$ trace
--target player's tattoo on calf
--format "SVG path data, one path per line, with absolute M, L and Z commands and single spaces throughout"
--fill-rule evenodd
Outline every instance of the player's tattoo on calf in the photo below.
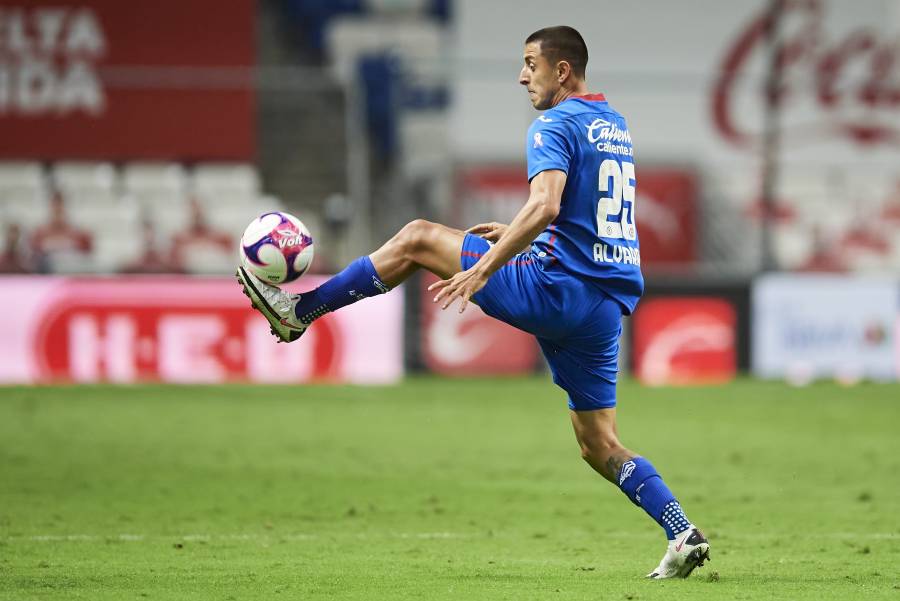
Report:
M 606 474 L 604 474 L 609 480 L 615 481 L 622 467 L 623 463 L 629 459 L 625 454 L 613 454 L 606 460 Z
M 607 458 L 602 475 L 614 483 L 618 483 L 618 478 L 624 464 L 634 458 L 634 454 L 627 450 L 622 449 L 618 451 L 615 451 Z

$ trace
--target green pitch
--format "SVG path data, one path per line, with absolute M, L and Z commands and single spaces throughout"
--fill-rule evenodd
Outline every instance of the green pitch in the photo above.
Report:
M 205 599 L 226 600 L 319 599 L 463 600 L 582 599 L 900 599 L 900 386 L 873 385 L 845 388 L 823 384 L 801 389 L 751 381 L 715 388 L 647 389 L 628 382 L 620 387 L 620 430 L 624 443 L 649 456 L 712 543 L 712 561 L 686 581 L 649 582 L 642 579 L 664 553 L 663 532 L 613 487 L 594 475 L 579 457 L 562 394 L 544 378 L 458 381 L 420 378 L 396 387 L 102 387 L 0 388 L 0 599 Z

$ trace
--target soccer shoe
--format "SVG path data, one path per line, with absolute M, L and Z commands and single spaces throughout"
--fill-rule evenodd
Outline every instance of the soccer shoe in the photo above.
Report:
M 265 316 L 270 324 L 272 334 L 278 338 L 278 342 L 291 342 L 297 340 L 304 332 L 308 326 L 295 317 L 294 308 L 300 295 L 290 294 L 277 287 L 268 284 L 246 271 L 243 267 L 239 267 L 236 273 L 236 277 L 242 286 L 244 294 L 250 298 L 253 307 Z
M 658 567 L 646 576 L 651 579 L 687 578 L 695 568 L 703 566 L 705 561 L 710 559 L 709 554 L 710 545 L 700 530 L 692 526 L 668 542 L 668 548 Z

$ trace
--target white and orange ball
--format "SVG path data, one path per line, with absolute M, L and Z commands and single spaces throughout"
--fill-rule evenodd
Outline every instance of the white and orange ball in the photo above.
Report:
M 270 212 L 261 215 L 250 223 L 243 234 L 240 244 L 240 255 L 241 265 L 252 274 L 267 283 L 275 285 L 291 282 L 302 276 L 309 268 L 313 260 L 314 250 L 313 240 L 306 226 L 295 216 L 282 212 Z

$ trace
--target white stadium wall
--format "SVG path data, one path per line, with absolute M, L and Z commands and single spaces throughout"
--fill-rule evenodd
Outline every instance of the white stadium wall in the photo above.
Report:
M 714 164 L 747 159 L 762 128 L 764 108 L 759 86 L 766 59 L 765 41 L 751 32 L 769 4 L 768 0 L 671 2 L 659 0 L 626 3 L 592 0 L 559 0 L 550 4 L 500 0 L 489 2 L 459 0 L 454 45 L 457 58 L 453 80 L 453 145 L 458 158 L 522 161 L 526 128 L 536 116 L 517 80 L 524 38 L 533 31 L 548 25 L 571 24 L 580 30 L 589 45 L 588 83 L 592 91 L 602 92 L 628 119 L 636 150 L 642 158 Z M 900 29 L 900 4 L 893 0 L 810 0 L 791 2 L 782 22 L 785 40 L 795 41 L 809 35 L 802 54 L 787 66 L 785 78 L 790 90 L 784 104 L 785 158 L 793 161 L 858 159 L 896 161 L 900 132 L 900 102 L 888 93 L 900 91 L 900 65 L 893 65 L 882 75 L 884 96 L 873 103 L 861 98 L 872 75 L 873 52 L 894 43 Z M 850 129 L 856 123 L 884 129 L 881 144 L 861 145 Z M 734 57 L 729 77 L 721 77 L 728 56 Z M 859 41 L 866 49 L 841 48 L 850 39 Z M 724 121 L 716 118 L 717 105 L 722 108 Z M 746 135 L 748 140 L 734 140 L 734 134 Z M 835 98 L 820 98 L 831 91 Z

